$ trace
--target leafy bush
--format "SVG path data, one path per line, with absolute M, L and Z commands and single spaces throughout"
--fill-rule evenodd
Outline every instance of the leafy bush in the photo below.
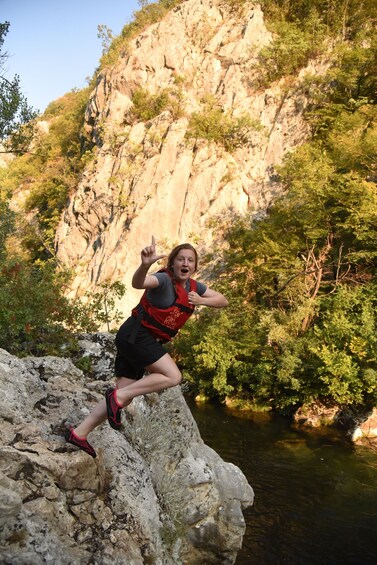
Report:
M 47 263 L 34 265 L 13 257 L 2 262 L 0 273 L 0 342 L 2 347 L 16 355 L 68 355 L 76 346 L 76 333 L 81 332 L 95 332 L 106 323 L 109 331 L 111 323 L 121 320 L 121 313 L 115 309 L 115 299 L 123 296 L 126 287 L 120 282 L 103 284 L 94 295 L 86 296 L 84 301 L 79 299 L 70 300 L 64 295 L 70 279 L 68 272 L 57 271 L 53 264 Z
M 363 287 L 353 288 L 341 287 L 334 297 L 323 299 L 322 304 L 322 312 L 313 330 L 314 342 L 311 347 L 311 351 L 318 360 L 318 369 L 317 374 L 323 390 L 338 403 L 349 404 L 362 404 L 367 402 L 374 405 L 377 401 L 377 367 L 376 363 L 377 343 L 376 311 L 377 301 L 376 286 L 371 284 Z
M 156 117 L 166 110 L 169 110 L 174 118 L 180 117 L 183 113 L 182 105 L 183 103 L 182 92 L 182 88 L 172 88 L 168 89 L 163 89 L 158 93 L 154 95 L 143 89 L 138 89 L 134 94 L 132 98 L 133 105 L 132 110 L 133 114 L 139 119 L 143 121 L 147 121 Z
M 72 338 L 64 326 L 64 322 L 71 317 L 71 311 L 68 300 L 63 296 L 62 290 L 65 280 L 55 274 L 51 267 L 40 268 L 15 260 L 11 260 L 2 264 L 0 275 L 0 338 L 1 346 L 10 352 L 21 355 L 34 354 L 62 354 L 61 348 L 68 343 L 72 346 Z
M 109 332 L 112 322 L 118 322 L 123 318 L 123 314 L 118 310 L 116 308 L 116 300 L 123 297 L 126 289 L 124 284 L 119 281 L 112 283 L 105 282 L 99 285 L 99 291 L 85 295 L 86 301 L 90 309 L 90 315 L 94 323 L 103 326 L 105 323 Z
M 266 86 L 284 76 L 297 74 L 300 69 L 306 66 L 310 59 L 320 54 L 324 47 L 325 33 L 324 27 L 320 25 L 320 21 L 314 14 L 311 19 L 307 23 L 307 28 L 303 29 L 295 22 L 281 21 L 276 26 L 276 34 L 271 44 L 263 48 L 258 55 L 259 63 L 258 67 L 260 74 L 258 81 L 261 86 Z
M 261 124 L 245 113 L 235 118 L 229 111 L 225 111 L 217 105 L 216 101 L 211 97 L 207 97 L 204 101 L 202 112 L 195 112 L 190 115 L 188 127 L 186 134 L 186 139 L 203 139 L 214 142 L 220 143 L 227 151 L 232 152 L 239 148 L 252 143 L 252 134 L 261 129 Z
M 14 229 L 14 220 L 15 214 L 10 208 L 7 200 L 0 200 L 0 264 L 4 261 L 7 255 L 6 246 L 7 240 L 9 235 Z

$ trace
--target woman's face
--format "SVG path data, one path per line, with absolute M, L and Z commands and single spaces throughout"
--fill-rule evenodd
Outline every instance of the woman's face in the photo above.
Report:
M 181 249 L 173 261 L 172 267 L 175 278 L 179 281 L 183 283 L 187 280 L 193 275 L 195 271 L 196 261 L 195 253 L 190 249 Z

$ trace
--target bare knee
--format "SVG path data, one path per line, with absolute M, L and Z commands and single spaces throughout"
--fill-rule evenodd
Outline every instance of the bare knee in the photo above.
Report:
M 165 383 L 164 384 L 166 388 L 176 386 L 180 384 L 182 380 L 182 375 L 176 364 L 169 354 L 166 354 L 156 362 L 146 368 L 150 374 L 155 373 L 162 375 L 164 378 Z
M 167 376 L 169 380 L 169 386 L 171 387 L 176 386 L 180 384 L 182 380 L 182 375 L 178 368 L 175 368 L 177 369 L 168 374 Z

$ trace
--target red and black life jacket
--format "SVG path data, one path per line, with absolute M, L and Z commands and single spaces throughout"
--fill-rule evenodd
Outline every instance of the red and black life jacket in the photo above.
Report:
M 195 306 L 188 303 L 188 293 L 180 284 L 174 284 L 174 278 L 172 273 L 166 269 L 162 269 L 158 272 L 166 272 L 172 281 L 176 297 L 174 302 L 170 307 L 164 308 L 157 308 L 150 303 L 147 296 L 148 290 L 145 291 L 138 305 L 131 311 L 136 320 L 148 329 L 152 335 L 163 342 L 168 342 L 174 337 L 183 326 L 195 310 Z M 190 278 L 190 291 L 197 291 L 197 284 L 195 280 Z

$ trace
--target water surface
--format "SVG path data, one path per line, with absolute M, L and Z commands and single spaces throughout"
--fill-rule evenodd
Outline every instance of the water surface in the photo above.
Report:
M 244 512 L 247 527 L 242 549 L 238 554 L 236 565 L 277 565 L 281 564 L 298 565 L 358 565 L 377 564 L 377 452 L 363 447 L 356 447 L 347 441 L 346 437 L 336 431 L 303 431 L 294 428 L 288 418 L 267 414 L 235 413 L 223 407 L 211 404 L 197 405 L 190 403 L 190 407 L 199 427 L 203 440 L 220 454 L 224 460 L 232 462 L 242 470 L 255 492 L 255 504 Z

